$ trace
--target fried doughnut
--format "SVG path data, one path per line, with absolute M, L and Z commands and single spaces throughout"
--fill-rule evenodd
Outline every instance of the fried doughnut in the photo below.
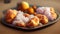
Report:
M 36 16 L 30 20 L 27 25 L 29 27 L 35 27 L 39 25 L 39 18 Z
M 31 7 L 27 9 L 28 13 L 30 14 L 34 14 L 34 9 Z
M 36 15 L 39 19 L 41 23 L 45 24 L 48 23 L 48 18 L 44 15 L 40 14 L 36 14 Z
M 57 18 L 57 14 L 56 13 L 52 13 L 51 11 L 52 18 L 55 19 Z
M 51 14 L 53 19 L 56 19 L 57 18 L 57 14 L 55 12 L 54 8 L 51 7 L 50 10 Z
M 41 20 L 39 21 L 43 24 L 47 24 L 48 22 L 48 18 L 44 15 L 43 15 Z
M 16 10 L 12 10 L 10 9 L 8 10 L 7 11 L 7 12 L 5 16 L 6 21 L 10 23 L 11 23 L 11 22 L 15 17 L 17 15 L 17 11 Z

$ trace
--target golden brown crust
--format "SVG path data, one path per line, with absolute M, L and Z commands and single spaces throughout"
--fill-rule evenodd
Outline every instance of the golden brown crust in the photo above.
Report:
M 44 15 L 40 14 L 36 14 L 36 15 L 39 19 L 41 23 L 45 24 L 48 23 L 48 18 Z
M 46 24 L 48 23 L 48 18 L 44 15 L 43 15 L 41 20 L 40 21 L 41 23 Z
M 27 24 L 28 27 L 35 27 L 39 25 L 39 18 L 36 16 L 30 20 Z
M 55 12 L 54 8 L 51 7 L 50 10 L 52 11 L 50 11 L 53 19 L 56 19 L 57 18 L 57 14 Z
M 9 9 L 6 14 L 5 17 L 6 21 L 10 23 L 11 23 L 12 20 L 16 17 L 17 13 L 17 12 L 18 11 Z
M 30 14 L 34 14 L 34 9 L 31 7 L 27 9 L 28 13 Z

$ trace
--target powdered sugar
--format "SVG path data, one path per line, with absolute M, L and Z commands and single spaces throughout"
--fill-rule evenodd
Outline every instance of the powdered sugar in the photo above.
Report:
M 29 15 L 29 17 L 25 17 L 24 14 L 26 14 L 21 11 L 18 11 L 18 13 L 12 24 L 21 23 L 23 22 L 26 23 L 30 20 L 32 20 L 30 19 L 34 17 L 34 15 Z
M 53 20 L 50 10 L 50 7 L 40 7 L 36 9 L 36 12 L 42 14 L 46 15 L 47 16 L 49 20 Z

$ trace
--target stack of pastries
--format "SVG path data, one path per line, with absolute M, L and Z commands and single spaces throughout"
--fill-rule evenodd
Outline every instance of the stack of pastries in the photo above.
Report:
M 7 10 L 5 17 L 6 22 L 10 24 L 11 24 L 22 27 L 37 27 L 37 26 L 46 24 L 50 21 L 52 21 L 56 19 L 57 18 L 57 14 L 55 12 L 54 8 L 50 7 L 38 7 L 35 5 L 30 6 L 28 3 L 23 1 L 24 2 L 18 3 L 18 5 L 17 10 L 13 10 L 11 9 Z

